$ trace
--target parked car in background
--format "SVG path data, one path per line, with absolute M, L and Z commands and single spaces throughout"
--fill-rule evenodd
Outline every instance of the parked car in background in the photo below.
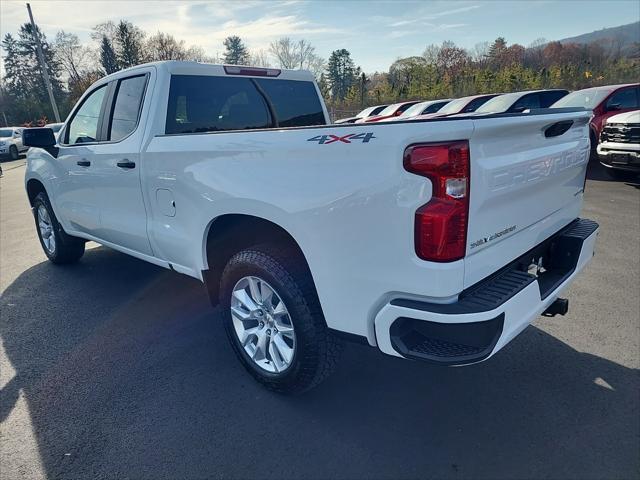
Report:
M 0 157 L 8 157 L 13 160 L 19 159 L 19 154 L 29 149 L 23 145 L 22 135 L 23 127 L 6 127 L 4 128 L 0 128 Z
M 473 112 L 489 100 L 501 94 L 486 94 L 484 95 L 477 95 L 464 97 L 450 101 L 436 112 L 420 115 L 412 118 L 412 120 L 419 120 L 433 118 L 445 117 L 451 115 L 462 113 L 469 113 Z
M 608 118 L 602 130 L 599 143 L 597 147 L 597 153 L 601 164 L 605 166 L 608 173 L 614 177 L 620 177 L 632 173 L 640 174 L 640 109 L 615 115 Z
M 549 90 L 541 90 L 517 92 L 499 95 L 491 99 L 478 108 L 469 115 L 480 114 L 519 113 L 530 109 L 547 108 L 569 93 L 566 89 L 551 89 Z
M 420 102 L 416 101 L 410 101 L 406 102 L 401 102 L 389 105 L 384 109 L 376 116 L 360 119 L 354 123 L 367 123 L 380 121 L 389 118 L 398 116 L 405 112 L 407 109 Z
M 65 123 L 52 123 L 44 125 L 47 128 L 51 128 L 56 136 L 57 136 L 59 132 L 64 124 Z
M 387 118 L 382 121 L 406 120 L 424 114 L 432 114 L 437 112 L 451 101 L 451 99 L 442 99 L 438 100 L 434 100 L 426 101 L 415 104 L 396 117 Z
M 355 116 L 341 119 L 335 121 L 334 124 L 354 123 L 358 120 L 369 117 L 376 116 L 389 105 L 381 105 L 369 107 L 363 110 Z
M 596 148 L 602 129 L 608 118 L 619 113 L 640 108 L 640 83 L 631 84 L 611 85 L 591 88 L 575 91 L 564 97 L 553 104 L 551 108 L 580 107 L 592 110 L 593 116 L 590 125 L 590 137 L 592 149 L 592 157 L 596 156 Z

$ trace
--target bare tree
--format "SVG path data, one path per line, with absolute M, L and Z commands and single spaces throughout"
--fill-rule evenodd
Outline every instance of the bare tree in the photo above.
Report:
M 186 51 L 186 60 L 199 62 L 204 63 L 220 63 L 220 59 L 217 55 L 211 56 L 206 54 L 205 50 L 199 46 L 190 46 Z
M 148 38 L 146 42 L 146 54 L 150 60 L 154 61 L 171 60 L 187 60 L 187 51 L 184 40 L 176 40 L 176 38 L 169 34 L 160 32 L 157 33 Z
M 113 21 L 108 21 L 95 25 L 90 35 L 93 40 L 97 42 L 101 42 L 104 36 L 113 44 L 115 40 L 116 36 L 117 26 Z
M 54 46 L 54 50 L 56 59 L 66 74 L 70 82 L 77 82 L 81 78 L 89 71 L 98 68 L 94 61 L 94 56 L 91 49 L 81 44 L 77 35 L 60 31 L 56 35 Z
M 268 54 L 264 49 L 261 49 L 256 51 L 251 52 L 249 56 L 249 64 L 254 66 L 265 67 L 270 67 L 271 65 L 269 61 Z
M 283 37 L 276 40 L 270 44 L 269 52 L 276 58 L 278 64 L 281 68 L 292 69 L 303 69 L 310 70 L 317 76 L 321 74 L 324 67 L 324 60 L 315 54 L 315 48 L 307 41 L 303 39 L 295 42 L 288 37 Z

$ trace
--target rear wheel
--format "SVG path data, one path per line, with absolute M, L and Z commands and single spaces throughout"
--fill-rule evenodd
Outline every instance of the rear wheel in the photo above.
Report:
M 19 157 L 19 153 L 17 148 L 15 145 L 11 145 L 9 151 L 10 156 L 11 160 L 17 160 Z
M 81 258 L 85 249 L 85 240 L 71 236 L 66 234 L 56 218 L 46 193 L 40 192 L 33 201 L 33 210 L 38 236 L 42 247 L 49 260 L 56 264 L 66 264 L 75 262 Z
M 230 259 L 222 275 L 220 297 L 223 312 L 225 329 L 236 354 L 243 365 L 255 379 L 269 389 L 284 393 L 300 393 L 314 387 L 330 374 L 337 362 L 343 344 L 327 328 L 311 278 L 305 263 L 290 252 L 284 252 L 276 246 L 262 245 L 239 252 Z

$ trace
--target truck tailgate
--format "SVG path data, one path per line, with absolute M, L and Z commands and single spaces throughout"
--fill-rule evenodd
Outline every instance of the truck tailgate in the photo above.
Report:
M 589 139 L 588 124 L 591 114 L 587 111 L 512 117 L 477 119 L 470 144 L 471 171 L 469 217 L 464 285 L 468 287 L 525 253 L 576 218 L 580 211 L 589 152 Z

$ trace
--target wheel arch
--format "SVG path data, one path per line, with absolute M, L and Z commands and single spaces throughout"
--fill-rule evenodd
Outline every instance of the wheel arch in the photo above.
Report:
M 48 195 L 45 187 L 43 183 L 39 180 L 35 178 L 29 178 L 26 183 L 26 189 L 29 202 L 32 207 L 33 203 L 36 197 L 39 193 L 43 192 Z
M 234 254 L 253 245 L 265 243 L 274 243 L 285 248 L 293 255 L 299 258 L 313 281 L 309 265 L 301 247 L 294 237 L 284 228 L 271 220 L 248 214 L 233 213 L 221 215 L 212 220 L 207 227 L 204 243 L 204 251 L 207 269 L 202 272 L 211 303 L 215 306 L 218 302 L 220 281 L 225 265 Z

